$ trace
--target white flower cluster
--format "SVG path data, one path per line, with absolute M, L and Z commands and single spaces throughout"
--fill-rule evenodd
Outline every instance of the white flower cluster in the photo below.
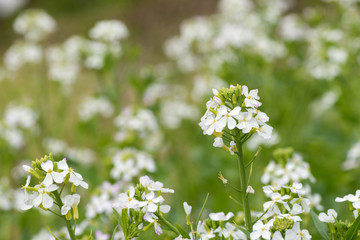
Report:
M 72 161 L 81 163 L 85 164 L 89 164 L 94 163 L 96 159 L 96 155 L 94 151 L 92 149 L 88 148 L 70 147 L 67 142 L 64 141 L 59 139 L 51 138 L 45 138 L 43 142 L 43 145 L 47 152 L 51 152 L 53 155 L 58 156 L 64 156 L 67 158 L 72 160 Z
M 88 188 L 88 184 L 84 181 L 81 175 L 68 166 L 66 159 L 64 159 L 58 162 L 55 162 L 51 155 L 32 162 L 32 167 L 23 164 L 23 169 L 30 174 L 27 178 L 26 183 L 23 187 L 25 196 L 24 201 L 26 205 L 26 209 L 29 209 L 33 207 L 40 207 L 44 209 L 48 209 L 52 208 L 55 201 L 61 208 L 61 215 L 65 215 L 67 220 L 72 218 L 77 219 L 79 218 L 78 207 L 80 200 L 80 195 L 75 193 L 76 187 L 80 186 L 86 189 Z M 56 191 L 61 187 L 65 186 L 68 182 L 72 184 L 71 193 L 61 198 L 62 191 L 58 192 Z M 31 176 L 32 176 L 38 179 L 40 183 L 34 186 L 30 186 Z
M 272 127 L 267 124 L 269 118 L 266 114 L 257 109 L 261 104 L 259 101 L 258 91 L 257 89 L 249 91 L 247 86 L 243 85 L 242 87 L 239 85 L 235 86 L 231 85 L 230 88 L 217 90 L 215 88 L 213 92 L 215 96 L 206 103 L 207 109 L 205 114 L 201 119 L 200 125 L 205 135 L 216 135 L 214 146 L 224 148 L 228 150 L 233 154 L 236 148 L 236 141 L 240 141 L 239 136 L 240 132 L 245 136 L 242 140 L 246 141 L 245 137 L 256 132 L 262 137 L 266 139 L 271 138 L 272 131 Z M 224 144 L 223 138 L 230 142 L 230 148 Z
M 110 172 L 111 177 L 118 180 L 120 179 L 123 181 L 128 182 L 145 170 L 149 172 L 154 172 L 156 168 L 153 158 L 148 154 L 137 150 L 132 148 L 126 148 L 116 152 L 112 158 L 113 166 Z
M 124 23 L 118 20 L 109 20 L 105 21 L 101 21 L 96 23 L 94 27 L 90 30 L 89 34 L 92 39 L 106 42 L 115 43 L 116 43 L 121 40 L 127 38 L 129 34 L 127 28 Z
M 357 190 L 355 194 L 356 195 L 350 194 L 349 194 L 345 196 L 342 198 L 337 197 L 335 200 L 337 202 L 342 202 L 349 201 L 347 202 L 351 203 L 352 208 L 354 208 L 353 213 L 355 218 L 357 218 L 359 214 L 360 210 L 360 190 Z
M 181 235 L 173 240 L 180 240 L 185 239 L 189 240 L 196 239 L 206 240 L 211 239 L 227 239 L 242 240 L 246 240 L 247 238 L 244 232 L 239 229 L 236 224 L 232 223 L 230 219 L 234 218 L 234 213 L 230 212 L 226 214 L 223 212 L 216 213 L 210 213 L 209 218 L 198 222 L 197 227 L 195 232 L 190 232 L 189 234 L 190 238 L 185 238 Z M 184 201 L 184 208 L 186 215 L 187 219 L 187 225 L 191 224 L 190 221 L 190 216 L 192 208 Z
M 182 120 L 194 120 L 198 118 L 199 116 L 199 110 L 194 106 L 188 104 L 182 101 L 164 101 L 161 108 L 161 116 L 162 124 L 167 128 L 172 129 L 176 129 L 180 127 L 181 125 Z
M 79 106 L 78 110 L 78 114 L 81 121 L 88 121 L 93 118 L 97 115 L 101 115 L 102 117 L 107 118 L 112 116 L 114 112 L 114 108 L 110 101 L 105 97 L 101 96 L 99 97 L 87 97 L 83 100 Z
M 0 138 L 4 139 L 12 148 L 17 149 L 21 148 L 25 143 L 24 135 L 24 131 L 27 131 L 31 133 L 35 132 L 36 128 L 37 128 L 36 123 L 38 118 L 38 114 L 30 108 L 26 106 L 22 105 L 16 105 L 10 104 L 5 111 L 4 115 L 3 124 L 0 123 Z
M 132 187 L 125 193 L 121 193 L 115 205 L 115 209 L 121 214 L 127 214 L 129 227 L 128 229 L 123 229 L 125 236 L 132 236 L 128 239 L 131 239 L 141 232 L 145 224 L 149 223 L 148 227 L 153 225 L 156 233 L 158 235 L 162 234 L 162 229 L 159 222 L 159 218 L 161 213 L 168 213 L 171 207 L 168 205 L 163 205 L 164 199 L 161 194 L 164 193 L 174 193 L 174 190 L 168 188 L 164 188 L 162 183 L 158 181 L 155 182 L 147 176 L 142 176 L 144 177 L 140 177 L 140 184 L 137 185 L 136 188 Z M 136 227 L 137 233 L 132 232 L 128 231 L 131 230 L 131 225 L 140 226 L 142 227 Z M 134 234 L 134 236 L 129 234 Z
M 228 53 L 237 49 L 254 54 L 259 55 L 268 61 L 283 57 L 288 53 L 285 46 L 273 38 L 269 32 L 268 28 L 269 24 L 274 24 L 278 22 L 282 15 L 288 9 L 290 5 L 287 1 L 279 0 L 271 2 L 263 1 L 256 8 L 250 0 L 241 0 L 237 1 L 231 0 L 221 0 L 219 3 L 219 9 L 218 13 L 208 17 L 198 17 L 184 21 L 180 28 L 180 35 L 172 38 L 167 41 L 165 45 L 165 52 L 168 57 L 175 60 L 180 70 L 186 72 L 200 70 L 205 66 L 210 65 L 212 70 L 216 71 L 221 66 L 223 62 L 232 61 L 233 55 Z
M 306 189 L 306 197 L 311 200 L 311 206 L 312 206 L 321 211 L 324 207 L 320 204 L 321 200 L 321 196 L 317 193 L 313 194 L 311 192 L 311 188 L 308 182 L 314 182 L 315 179 L 311 173 L 310 169 L 310 165 L 304 161 L 301 155 L 297 153 L 293 153 L 293 150 L 290 148 L 279 148 L 274 151 L 274 155 L 276 158 L 278 163 L 272 160 L 266 167 L 262 176 L 261 180 L 263 184 L 269 184 L 276 188 L 283 185 L 291 185 L 295 183 L 306 183 L 303 188 Z
M 45 11 L 38 9 L 29 9 L 22 12 L 16 19 L 13 26 L 15 31 L 19 34 L 23 35 L 25 39 L 30 41 L 37 42 L 44 40 L 47 36 L 55 30 L 56 24 L 52 17 L 48 15 Z
M 294 183 L 290 186 L 282 185 L 276 189 L 271 186 L 262 187 L 265 193 L 271 200 L 263 204 L 264 213 L 260 215 L 253 227 L 253 231 L 250 235 L 251 240 L 265 239 L 270 240 L 299 239 L 310 240 L 312 237 L 306 229 L 301 229 L 300 224 L 302 220 L 299 215 L 303 213 L 308 213 L 310 210 L 310 200 L 304 197 L 306 192 L 301 183 Z
M 262 176 L 261 180 L 263 184 L 269 184 L 273 186 L 290 184 L 294 182 L 300 182 L 308 180 L 314 182 L 315 180 L 310 171 L 310 165 L 304 161 L 301 155 L 297 153 L 293 153 L 291 157 L 284 159 L 284 164 L 278 163 L 272 160 L 265 169 L 264 173 Z
M 93 194 L 89 202 L 86 207 L 86 218 L 91 219 L 92 219 L 99 215 L 104 215 L 109 217 L 112 213 L 113 211 L 112 209 L 117 200 L 118 197 L 122 190 L 123 190 L 124 184 L 124 183 L 120 181 L 113 184 L 104 181 L 100 187 L 98 187 L 98 192 L 97 194 Z
M 78 36 L 72 36 L 64 41 L 62 44 L 50 47 L 46 49 L 46 58 L 48 66 L 48 77 L 53 81 L 59 82 L 62 86 L 67 87 L 76 81 L 80 68 L 81 52 L 84 45 L 84 39 Z
M 338 219 L 338 213 L 333 209 L 328 209 L 326 213 L 322 212 L 318 215 L 318 219 L 322 222 L 326 223 L 329 230 L 330 239 L 342 239 L 346 237 L 344 236 L 348 236 L 348 229 L 351 228 L 352 224 L 355 224 L 355 221 L 351 224 L 352 221 Z M 350 194 L 346 195 L 342 198 L 338 197 L 335 200 L 335 202 L 349 202 L 350 204 L 349 208 L 353 213 L 355 220 L 359 217 L 360 209 L 360 190 L 357 190 L 355 194 Z
M 19 41 L 14 42 L 12 46 L 8 49 L 4 55 L 4 63 L 6 68 L 11 71 L 14 72 L 18 71 L 19 69 L 27 64 L 37 64 L 41 62 L 43 57 L 43 51 L 41 47 L 37 44 L 36 43 L 28 42 L 21 40 L 17 40 Z
M 114 124 L 118 129 L 114 137 L 117 142 L 124 143 L 131 141 L 137 141 L 133 144 L 143 144 L 142 148 L 143 147 L 147 149 L 156 149 L 160 144 L 162 140 L 162 135 L 159 129 L 157 120 L 152 111 L 146 109 L 127 107 L 114 119 Z
M 114 20 L 102 21 L 95 24 L 95 25 L 89 32 L 90 37 L 96 41 L 86 41 L 85 53 L 86 57 L 84 63 L 86 67 L 91 69 L 100 70 L 104 68 L 106 58 L 110 56 L 112 58 L 117 58 L 122 54 L 122 49 L 120 44 L 120 40 L 128 37 L 128 31 L 125 25 L 121 21 Z

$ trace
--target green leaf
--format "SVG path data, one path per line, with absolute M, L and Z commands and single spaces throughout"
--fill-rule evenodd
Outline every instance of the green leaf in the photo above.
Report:
M 238 227 L 247 237 L 248 238 L 250 239 L 250 232 L 244 227 L 237 225 L 237 229 Z
M 125 209 L 122 209 L 121 222 L 121 226 L 125 234 L 126 237 L 128 233 L 128 228 L 129 222 L 128 213 L 127 209 L 123 208 Z
M 120 215 L 114 207 L 113 210 L 113 211 L 117 221 L 118 221 L 119 224 L 121 224 L 121 216 Z
M 359 230 L 360 230 L 360 214 L 352 224 L 346 233 L 345 239 L 347 240 L 351 240 L 355 239 L 357 235 Z
M 189 234 L 180 226 L 181 225 L 175 224 L 176 227 L 179 231 L 182 237 L 190 239 L 190 238 Z
M 118 224 L 114 229 L 112 235 L 111 240 L 114 240 L 115 234 L 117 230 L 118 226 Z
M 310 213 L 312 217 L 313 221 L 315 225 L 315 226 L 320 234 L 323 238 L 323 239 L 330 240 L 328 232 L 328 228 L 327 225 L 319 220 L 317 214 L 312 210 L 310 210 Z
M 202 214 L 207 202 L 209 195 L 209 193 L 207 193 L 207 195 L 202 207 L 198 217 L 197 220 L 197 221 L 196 223 L 197 225 L 200 220 Z

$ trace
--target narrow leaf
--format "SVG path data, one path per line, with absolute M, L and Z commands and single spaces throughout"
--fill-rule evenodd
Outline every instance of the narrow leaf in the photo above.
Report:
M 117 224 L 113 231 L 112 235 L 111 240 L 114 240 L 115 235 L 118 227 L 118 226 Z
M 209 193 L 207 193 L 207 195 L 202 207 L 198 217 L 197 220 L 197 221 L 196 223 L 197 225 L 200 220 L 202 214 L 207 202 L 209 195 Z
M 348 240 L 352 240 L 356 238 L 358 234 L 358 232 L 360 229 L 360 214 L 352 224 L 346 233 L 345 239 Z
M 121 224 L 121 216 L 120 215 L 114 207 L 113 210 L 113 211 L 117 221 L 118 221 L 119 224 Z
M 313 221 L 315 225 L 315 226 L 322 237 L 326 240 L 330 240 L 329 236 L 328 231 L 327 225 L 319 220 L 317 215 L 316 214 L 313 210 L 310 210 L 310 213 L 312 217 Z
M 179 231 L 182 237 L 190 239 L 190 238 L 189 234 L 180 226 L 181 225 L 175 224 L 176 227 Z

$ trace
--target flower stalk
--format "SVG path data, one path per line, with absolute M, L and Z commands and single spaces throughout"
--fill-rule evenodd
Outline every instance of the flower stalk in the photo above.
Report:
M 240 184 L 241 190 L 240 192 L 242 200 L 244 213 L 245 215 L 245 221 L 247 230 L 251 232 L 252 230 L 252 224 L 250 206 L 248 198 L 248 194 L 246 192 L 247 186 L 246 177 L 245 164 L 242 147 L 242 144 L 239 137 L 239 133 L 237 133 L 237 138 L 236 145 L 238 152 L 237 151 L 238 159 L 238 163 L 240 180 Z

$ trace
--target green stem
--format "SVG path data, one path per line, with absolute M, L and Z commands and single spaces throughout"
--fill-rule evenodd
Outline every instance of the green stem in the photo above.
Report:
M 76 238 L 74 230 L 72 227 L 70 220 L 67 220 L 65 216 L 63 216 L 64 221 L 65 220 L 68 232 L 69 232 L 70 238 L 72 240 L 76 240 Z M 57 191 L 54 191 L 53 193 L 55 197 L 57 202 L 60 204 L 59 206 L 60 210 L 63 205 L 60 195 Z
M 156 213 L 155 215 L 166 225 L 175 233 L 178 235 L 181 235 L 177 228 L 174 226 L 161 215 L 161 213 Z
M 250 207 L 248 197 L 246 193 L 247 186 L 246 177 L 245 165 L 242 147 L 242 143 L 239 141 L 239 137 L 238 137 L 236 142 L 236 146 L 238 151 L 238 161 L 240 180 L 241 192 L 240 192 L 243 204 L 243 207 L 245 216 L 245 220 L 246 226 L 249 232 L 252 232 L 252 225 Z

